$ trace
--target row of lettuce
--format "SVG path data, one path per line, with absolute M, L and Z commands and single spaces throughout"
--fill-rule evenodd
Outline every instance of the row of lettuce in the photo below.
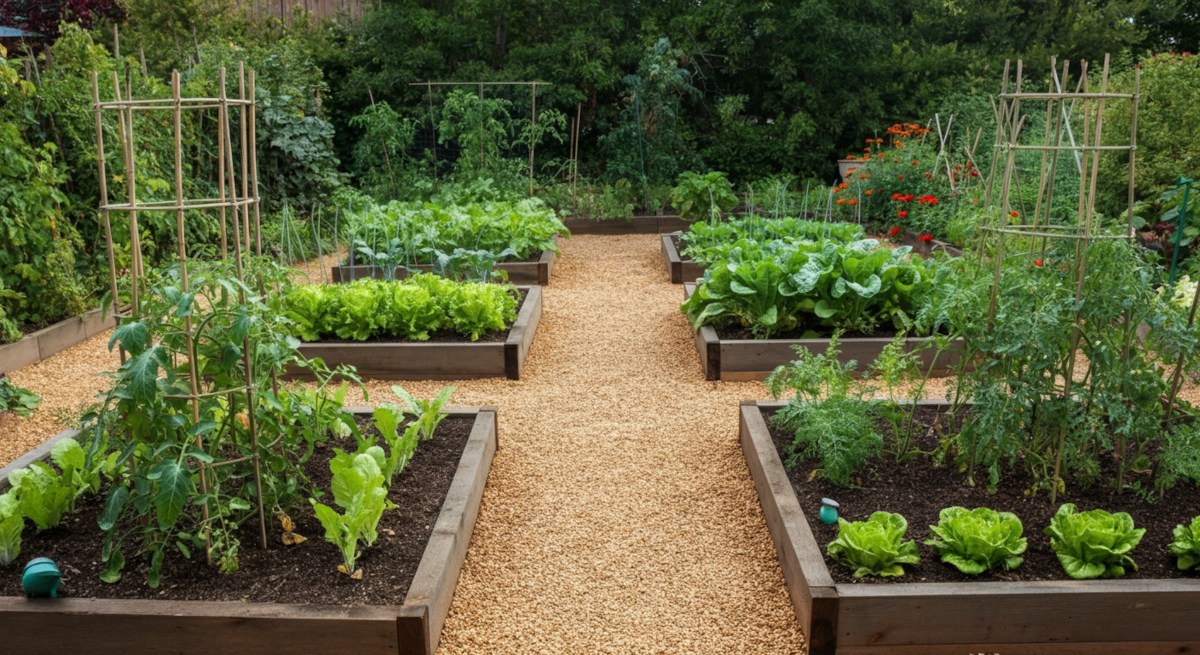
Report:
M 1124 512 L 1110 513 L 1101 509 L 1079 512 L 1074 504 L 1067 503 L 1060 506 L 1044 533 L 1050 537 L 1050 545 L 1067 575 L 1075 579 L 1115 578 L 1125 575 L 1127 567 L 1138 570 L 1131 553 L 1146 533 L 1145 528 L 1136 528 L 1130 515 Z M 933 538 L 924 542 L 945 563 L 968 575 L 977 575 L 993 570 L 1012 571 L 1022 564 L 1027 545 L 1022 522 L 1015 514 L 984 508 L 968 509 L 956 506 L 941 510 L 938 524 L 929 526 Z M 832 559 L 853 570 L 855 577 L 904 575 L 903 565 L 921 561 L 915 541 L 904 541 L 909 525 L 901 514 L 880 511 L 872 514 L 867 521 L 855 522 L 839 519 L 838 537 L 826 547 Z M 1200 516 L 1187 525 L 1177 525 L 1169 549 L 1180 571 L 1200 571 Z

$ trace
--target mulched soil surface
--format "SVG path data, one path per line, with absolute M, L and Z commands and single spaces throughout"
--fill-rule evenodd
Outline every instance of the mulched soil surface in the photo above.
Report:
M 55 528 L 41 533 L 27 523 L 19 560 L 8 567 L 0 567 L 0 595 L 21 596 L 20 569 L 33 556 L 53 558 L 65 575 L 59 596 L 102 598 L 271 602 L 295 604 L 402 605 L 442 506 L 473 425 L 473 418 L 449 418 L 443 420 L 432 439 L 419 444 L 411 462 L 393 481 L 388 498 L 399 507 L 384 512 L 379 527 L 379 538 L 373 546 L 364 548 L 357 565 L 365 572 L 362 580 L 353 580 L 336 570 L 342 559 L 339 549 L 324 540 L 324 529 L 304 499 L 291 510 L 296 532 L 308 540 L 292 547 L 281 544 L 281 524 L 268 513 L 268 549 L 259 548 L 258 520 L 248 520 L 240 530 L 239 571 L 226 575 L 205 564 L 202 552 L 194 552 L 189 562 L 176 550 L 169 550 L 163 565 L 161 587 L 153 590 L 146 585 L 147 562 L 135 555 L 133 543 L 125 543 L 126 567 L 120 582 L 109 585 L 98 579 L 104 567 L 99 553 L 103 537 L 96 520 L 103 507 L 103 495 L 82 498 L 74 512 Z M 305 468 L 314 487 L 327 490 L 322 500 L 331 504 L 329 463 L 334 445 L 346 450 L 354 447 L 352 437 L 343 443 L 329 442 L 317 448 Z M 358 418 L 364 433 L 378 434 L 369 418 Z
M 349 344 L 394 343 L 501 343 L 506 342 L 514 321 L 504 330 L 481 335 L 479 339 L 471 341 L 468 335 L 463 335 L 453 330 L 448 329 L 430 333 L 429 339 L 425 341 L 420 341 L 409 339 L 397 339 L 393 337 L 377 337 L 362 341 L 350 339 L 325 338 L 315 343 L 345 343 Z M 523 289 L 518 289 L 518 302 L 516 310 L 519 315 L 528 292 Z
M 1176 524 L 1189 524 L 1200 512 L 1200 486 L 1180 484 L 1152 504 L 1130 492 L 1118 495 L 1107 483 L 1117 475 L 1109 457 L 1103 466 L 1102 481 L 1085 491 L 1068 480 L 1067 492 L 1053 506 L 1044 492 L 1031 499 L 1023 495 L 1033 480 L 1019 470 L 1003 471 L 995 494 L 986 491 L 987 472 L 981 467 L 975 472 L 977 487 L 965 486 L 966 474 L 955 466 L 933 467 L 927 457 L 917 456 L 898 466 L 890 456 L 869 461 L 862 477 L 862 488 L 851 489 L 836 486 L 819 478 L 807 481 L 817 462 L 804 462 L 787 473 L 815 537 L 822 550 L 837 537 L 838 525 L 826 525 L 817 517 L 823 496 L 840 503 L 839 516 L 850 521 L 866 521 L 875 510 L 899 513 L 909 522 L 906 538 L 916 540 L 921 559 L 917 565 L 905 565 L 905 576 L 854 578 L 852 570 L 825 555 L 826 564 L 836 583 L 876 583 L 1069 580 L 1050 546 L 1050 538 L 1043 533 L 1061 503 L 1074 503 L 1080 512 L 1095 509 L 1131 514 L 1136 528 L 1146 528 L 1144 538 L 1131 553 L 1140 570 L 1127 570 L 1125 579 L 1196 578 L 1196 574 L 1179 571 L 1168 549 Z M 1012 572 L 994 571 L 975 576 L 966 575 L 940 560 L 924 541 L 932 537 L 928 526 L 938 524 L 940 510 L 949 506 L 982 507 L 1015 513 L 1022 522 L 1028 544 L 1023 563 Z M 938 437 L 930 425 L 950 426 L 949 419 L 932 407 L 920 407 L 916 415 L 915 448 L 929 452 L 937 446 Z M 784 446 L 791 441 L 792 432 L 770 425 L 770 412 L 763 411 L 777 449 L 785 462 Z M 1129 480 L 1152 484 L 1148 474 L 1132 474 Z M 891 432 L 890 424 L 878 426 L 885 438 Z

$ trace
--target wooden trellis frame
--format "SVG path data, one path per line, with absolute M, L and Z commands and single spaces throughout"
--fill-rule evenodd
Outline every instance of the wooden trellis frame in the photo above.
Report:
M 138 223 L 138 212 L 175 212 L 182 293 L 189 294 L 188 255 L 184 223 L 186 210 L 219 210 L 222 260 L 229 260 L 229 225 L 233 226 L 232 243 L 237 278 L 244 284 L 239 291 L 239 302 L 246 303 L 243 255 L 262 254 L 260 204 L 257 173 L 255 113 L 255 71 L 250 69 L 248 97 L 245 64 L 239 64 L 239 96 L 230 98 L 226 89 L 226 69 L 222 67 L 219 74 L 219 95 L 215 98 L 181 98 L 180 72 L 172 71 L 170 99 L 133 99 L 131 79 L 126 75 L 124 97 L 118 73 L 112 73 L 113 101 L 101 102 L 98 73 L 92 72 L 92 93 L 96 136 L 100 205 L 105 234 L 113 312 L 118 305 L 118 275 L 112 235 L 111 212 L 127 213 L 131 241 L 130 292 L 130 313 L 119 317 L 137 319 L 141 314 L 139 278 L 145 275 Z M 174 201 L 139 202 L 137 198 L 137 149 L 134 131 L 135 113 L 171 111 L 174 131 Z M 218 198 L 185 199 L 183 183 L 182 139 L 183 111 L 218 109 Z M 125 175 L 126 201 L 111 203 L 108 191 L 103 124 L 104 111 L 116 111 Z M 258 434 L 254 411 L 247 411 L 262 548 L 266 547 L 266 519 L 262 496 Z M 193 327 L 190 315 L 184 317 L 184 331 L 188 347 L 190 395 L 171 397 L 191 400 L 193 422 L 199 423 L 200 380 L 192 336 Z M 248 408 L 254 408 L 254 384 L 248 336 L 243 348 Z M 240 460 L 210 463 L 198 462 L 201 492 L 208 494 L 208 470 Z M 240 137 L 235 158 L 230 109 L 237 109 Z M 240 159 L 241 189 L 236 176 L 236 159 Z M 207 503 L 202 509 L 206 525 L 210 517 Z M 195 436 L 197 448 L 203 450 L 202 436 Z M 211 544 L 205 549 L 211 564 Z

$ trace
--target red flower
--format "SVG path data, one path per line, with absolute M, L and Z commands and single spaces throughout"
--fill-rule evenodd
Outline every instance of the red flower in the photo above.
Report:
M 901 230 L 901 228 L 899 227 L 893 227 L 890 231 L 889 236 L 895 237 Z
M 1010 212 L 1010 217 L 1014 219 L 1016 219 L 1020 217 L 1020 213 L 1019 212 L 1015 210 Z
M 845 197 L 840 199 L 838 199 L 836 204 L 841 205 L 845 203 L 846 201 Z
M 913 160 L 911 163 L 911 165 L 918 165 L 918 161 L 917 160 Z
M 933 175 L 932 173 L 927 172 L 923 175 L 928 179 L 932 179 Z
M 898 193 L 894 193 L 892 196 L 893 201 L 894 200 L 900 200 L 902 199 L 902 195 Z
M 979 177 L 979 174 L 977 170 L 976 169 L 972 169 L 971 172 L 971 176 L 974 177 Z
M 909 212 L 902 210 L 898 212 L 898 217 L 902 219 L 906 218 Z
M 854 205 L 858 203 L 857 199 L 852 199 L 849 201 L 849 205 Z
M 1043 261 L 1042 259 L 1038 259 L 1033 263 L 1038 267 L 1042 267 L 1043 265 Z
M 933 238 L 932 234 L 924 234 L 919 237 L 920 241 L 924 242 L 928 242 L 932 240 Z
M 899 179 L 903 179 L 903 175 L 897 175 L 898 180 Z

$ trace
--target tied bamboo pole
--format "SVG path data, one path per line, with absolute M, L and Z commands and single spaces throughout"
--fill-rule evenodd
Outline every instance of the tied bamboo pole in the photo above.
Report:
M 185 297 L 190 293 L 190 284 L 188 275 L 186 242 L 184 226 L 182 160 L 182 107 L 179 71 L 175 70 L 172 74 L 172 98 L 174 102 L 174 138 L 175 172 L 176 226 L 182 291 Z M 184 317 L 184 337 L 187 345 L 189 377 L 193 426 L 200 424 L 199 398 L 199 375 L 190 307 Z M 201 506 L 205 529 L 205 550 L 208 564 L 212 565 L 212 550 L 209 506 L 207 502 Z M 207 495 L 209 491 L 205 463 L 198 462 L 201 493 Z M 196 448 L 202 452 L 204 448 L 202 435 L 195 435 Z
M 223 127 L 228 117 L 228 105 L 224 94 L 225 84 L 225 70 L 222 66 L 219 72 L 219 80 L 220 96 L 218 102 L 218 118 L 217 122 L 218 130 L 218 190 L 220 231 L 222 260 L 228 260 L 227 226 L 225 153 L 227 146 Z
M 239 143 L 241 166 L 242 199 L 249 198 L 248 152 L 247 143 L 246 105 L 245 70 L 244 62 L 239 62 L 239 100 L 243 102 L 238 107 L 239 114 L 240 139 Z M 245 251 L 248 255 L 252 253 L 251 242 L 251 233 L 249 205 L 245 204 L 241 207 L 244 230 Z
M 108 206 L 108 196 L 106 166 L 102 119 L 102 111 L 100 107 L 98 73 L 93 72 L 91 77 L 97 147 L 97 166 L 101 206 Z M 112 315 L 116 317 L 119 300 L 116 273 L 115 255 L 112 236 L 110 211 L 105 209 L 101 212 L 104 225 L 106 245 L 106 252 L 109 265 L 109 282 L 112 307 Z M 121 363 L 124 364 L 124 349 L 121 349 Z
M 255 240 L 257 256 L 262 257 L 261 232 L 261 220 L 260 213 L 261 199 L 259 190 L 257 169 L 256 127 L 255 72 L 252 68 L 249 72 L 249 146 L 251 186 L 253 193 L 253 199 L 255 226 Z
M 531 123 L 529 151 L 529 193 L 531 197 L 534 192 L 534 160 L 536 125 L 536 107 L 537 81 L 531 85 L 532 90 L 531 103 Z

